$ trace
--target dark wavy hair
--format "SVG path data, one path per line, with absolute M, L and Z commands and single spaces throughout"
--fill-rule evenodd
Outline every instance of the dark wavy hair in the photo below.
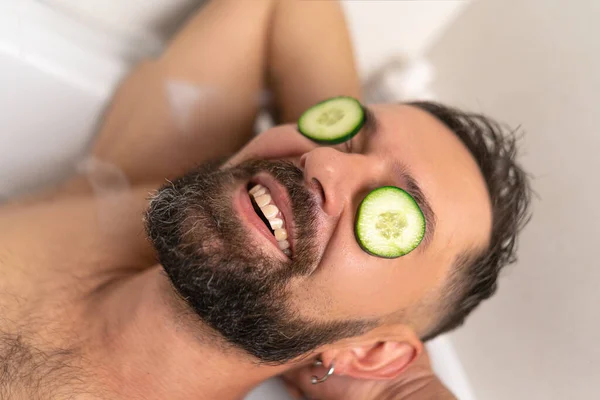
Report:
M 419 108 L 431 114 L 456 134 L 468 149 L 477 163 L 487 186 L 492 208 L 492 227 L 491 238 L 488 248 L 483 251 L 466 251 L 457 258 L 448 283 L 442 295 L 442 306 L 436 323 L 422 339 L 426 341 L 440 334 L 450 331 L 463 324 L 467 316 L 484 300 L 492 296 L 497 288 L 497 281 L 500 271 L 506 266 L 516 261 L 517 241 L 518 235 L 530 219 L 530 202 L 532 193 L 529 176 L 522 168 L 517 161 L 518 130 L 511 130 L 488 117 L 481 114 L 466 112 L 434 102 L 413 102 L 408 104 Z

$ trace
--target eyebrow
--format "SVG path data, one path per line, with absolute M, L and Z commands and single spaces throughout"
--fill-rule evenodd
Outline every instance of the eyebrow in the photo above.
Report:
M 421 244 L 424 246 L 418 246 L 418 249 L 425 250 L 431 241 L 434 235 L 437 218 L 435 213 L 423 191 L 411 172 L 408 166 L 397 160 L 393 160 L 392 167 L 399 181 L 403 183 L 402 188 L 411 195 L 423 213 L 426 224 L 425 234 Z M 377 133 L 379 124 L 377 117 L 367 106 L 364 106 L 365 116 L 365 123 L 362 130 L 369 139 Z
M 377 118 L 372 110 L 368 106 L 363 106 L 365 117 L 365 121 L 361 131 L 365 133 L 365 136 L 368 136 L 370 138 L 375 135 L 378 129 L 379 123 Z
M 423 246 L 419 246 L 423 251 L 427 248 L 433 237 L 437 219 L 436 215 L 423 191 L 414 177 L 409 171 L 405 165 L 395 162 L 395 168 L 399 173 L 401 180 L 405 186 L 403 189 L 411 195 L 423 213 L 426 223 L 425 234 L 422 242 Z

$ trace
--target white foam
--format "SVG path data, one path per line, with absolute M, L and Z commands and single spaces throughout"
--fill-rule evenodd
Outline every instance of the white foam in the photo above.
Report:
M 182 134 L 191 134 L 194 117 L 202 114 L 204 108 L 208 101 L 214 101 L 216 98 L 217 90 L 209 85 L 198 86 L 186 81 L 169 79 L 165 85 L 167 99 L 173 119 Z

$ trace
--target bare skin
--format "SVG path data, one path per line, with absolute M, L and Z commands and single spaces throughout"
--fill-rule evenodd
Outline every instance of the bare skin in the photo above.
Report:
M 186 25 L 159 59 L 140 64 L 120 86 L 106 114 L 91 154 L 96 159 L 121 173 L 104 175 L 105 169 L 74 178 L 57 189 L 0 207 L 0 361 L 16 367 L 0 377 L 0 394 L 10 398 L 239 399 L 259 382 L 295 369 L 289 379 L 310 394 L 323 399 L 354 399 L 342 391 L 314 392 L 320 388 L 303 388 L 308 360 L 275 366 L 259 366 L 246 353 L 211 343 L 201 327 L 194 329 L 174 316 L 168 284 L 144 235 L 142 216 L 150 192 L 198 163 L 234 154 L 251 138 L 253 121 L 259 107 L 257 96 L 265 86 L 273 91 L 278 112 L 284 122 L 293 122 L 308 106 L 333 95 L 361 96 L 351 47 L 341 10 L 336 2 L 258 1 L 212 0 Z M 452 398 L 426 365 L 411 381 L 410 366 L 423 352 L 416 327 L 391 324 L 363 336 L 318 350 L 325 361 L 337 360 L 338 370 L 356 385 L 367 385 L 366 380 L 379 379 L 373 398 L 407 399 Z M 446 248 L 484 245 L 489 227 L 489 211 L 483 185 L 461 194 L 466 212 L 478 214 L 481 223 L 463 231 L 460 237 L 450 227 L 456 220 L 437 226 L 442 238 L 431 243 L 432 250 L 418 262 L 441 266 L 432 273 L 416 278 L 413 296 L 421 296 L 441 282 L 448 268 Z M 405 119 L 417 124 L 405 134 L 421 129 L 442 148 L 428 152 L 440 163 L 440 171 L 420 172 L 422 179 L 436 180 L 449 163 L 458 164 L 456 176 L 479 175 L 475 165 L 453 135 L 430 117 L 406 107 L 380 106 L 376 111 L 384 126 L 390 127 Z M 286 124 L 257 139 L 228 161 L 232 164 L 257 156 L 266 158 L 291 157 L 312 177 L 333 170 L 326 162 L 346 162 L 345 158 L 330 157 L 298 135 Z M 175 114 L 168 87 L 174 82 L 209 91 L 184 111 L 185 118 Z M 360 307 L 340 288 L 333 288 L 331 295 L 340 300 L 332 306 L 332 317 L 347 317 L 349 311 Z M 388 288 L 387 309 L 377 309 L 375 304 L 364 306 L 364 312 L 386 314 L 412 299 L 391 297 L 396 290 Z M 343 197 L 326 205 L 326 218 L 346 223 Z M 382 134 L 369 148 L 391 148 L 390 138 Z M 404 389 L 423 377 L 426 383 L 420 391 Z M 349 247 L 348 237 L 330 235 L 340 247 Z M 405 157 L 420 158 L 418 139 Z M 311 303 L 301 288 L 295 294 L 299 304 Z M 345 285 L 356 285 L 362 276 L 349 274 Z M 438 214 L 457 214 L 436 201 Z M 316 304 L 302 311 L 313 318 L 320 308 Z M 376 344 L 387 342 L 398 344 L 381 353 Z M 126 191 L 113 184 L 118 177 L 127 179 Z M 285 137 L 275 146 L 269 139 L 281 134 Z M 445 161 L 442 149 L 456 149 Z M 455 183 L 452 176 L 446 178 L 448 188 Z M 369 365 L 366 360 L 376 360 L 377 365 Z M 380 276 L 382 283 L 392 277 Z M 357 258 L 356 263 L 372 262 Z

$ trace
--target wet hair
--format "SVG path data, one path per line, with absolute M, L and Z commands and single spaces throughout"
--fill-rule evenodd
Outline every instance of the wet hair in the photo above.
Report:
M 434 102 L 413 102 L 408 104 L 419 108 L 434 116 L 455 134 L 468 149 L 478 165 L 488 190 L 492 211 L 492 227 L 489 245 L 483 250 L 466 250 L 456 258 L 454 267 L 442 294 L 441 309 L 438 305 L 437 320 L 422 339 L 426 341 L 462 325 L 467 317 L 480 303 L 493 295 L 497 289 L 497 281 L 499 274 L 504 267 L 517 261 L 517 240 L 519 234 L 530 218 L 530 201 L 532 192 L 528 176 L 517 161 L 518 130 L 511 130 L 485 115 L 467 112 Z

